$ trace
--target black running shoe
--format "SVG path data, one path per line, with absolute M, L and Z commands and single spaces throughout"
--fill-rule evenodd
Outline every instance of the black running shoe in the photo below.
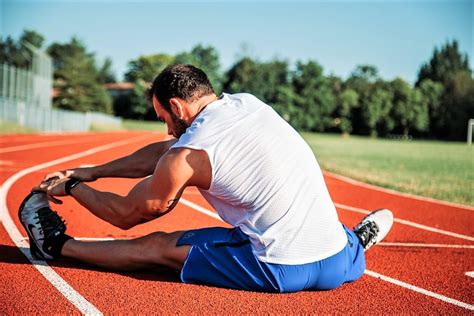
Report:
M 374 245 L 380 242 L 388 233 L 393 223 L 393 215 L 391 211 L 387 209 L 381 209 L 373 212 L 366 216 L 353 230 L 359 239 L 365 251 Z
M 65 223 L 59 215 L 50 208 L 46 193 L 39 191 L 33 191 L 24 199 L 19 209 L 19 218 L 28 235 L 30 243 L 30 251 L 33 257 L 37 259 L 48 260 L 59 258 L 62 247 L 67 240 L 72 238 L 65 234 L 66 228 Z

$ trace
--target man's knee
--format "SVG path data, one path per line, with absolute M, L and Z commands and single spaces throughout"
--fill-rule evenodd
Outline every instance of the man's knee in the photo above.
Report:
M 146 236 L 135 239 L 137 254 L 137 259 L 149 264 L 165 265 L 173 268 L 180 269 L 186 258 L 188 249 L 184 249 L 181 247 L 176 247 L 176 242 L 182 234 L 182 232 L 167 233 L 163 232 L 155 232 Z

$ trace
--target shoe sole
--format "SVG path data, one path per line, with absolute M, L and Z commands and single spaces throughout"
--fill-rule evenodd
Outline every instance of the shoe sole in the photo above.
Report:
M 25 207 L 26 203 L 33 195 L 37 194 L 43 191 L 33 191 L 24 199 L 20 206 L 18 213 L 18 219 L 19 217 L 21 223 L 28 235 L 30 243 L 30 252 L 33 257 L 34 258 L 38 260 L 44 260 L 46 259 L 42 253 L 41 252 L 35 240 L 21 219 L 21 214 Z

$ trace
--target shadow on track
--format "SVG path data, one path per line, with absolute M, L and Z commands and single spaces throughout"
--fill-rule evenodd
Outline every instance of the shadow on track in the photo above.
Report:
M 66 258 L 62 258 L 59 260 L 51 261 L 47 261 L 48 265 L 52 267 L 88 270 L 107 273 L 115 273 L 140 280 L 157 281 L 166 282 L 181 283 L 178 272 L 165 267 L 156 266 L 156 268 L 144 270 L 139 270 L 131 272 L 118 271 L 114 270 L 109 270 L 91 265 L 89 264 Z M 31 264 L 30 262 L 16 246 L 13 246 L 0 244 L 0 263 L 17 264 Z M 29 252 L 28 248 L 24 248 L 20 249 Z

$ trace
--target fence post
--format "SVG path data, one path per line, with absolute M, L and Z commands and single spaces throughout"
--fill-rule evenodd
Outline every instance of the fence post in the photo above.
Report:
M 471 145 L 472 143 L 472 136 L 473 131 L 474 119 L 469 119 L 468 124 L 467 141 L 468 145 Z

